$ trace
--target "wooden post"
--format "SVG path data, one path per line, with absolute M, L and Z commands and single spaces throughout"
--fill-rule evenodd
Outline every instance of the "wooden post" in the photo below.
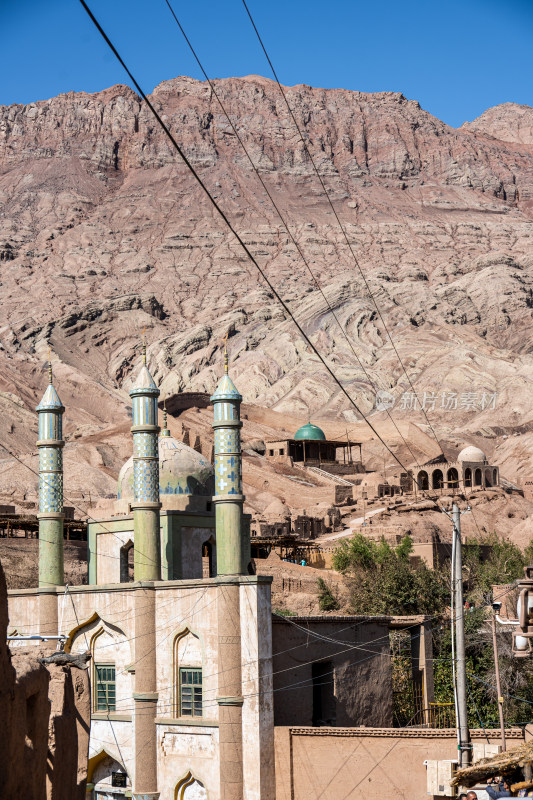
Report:
M 503 703 L 504 699 L 501 692 L 500 674 L 497 643 L 495 613 L 492 613 L 492 627 L 493 649 L 495 669 L 496 684 L 498 699 L 498 707 L 501 735 L 501 740 L 502 752 L 506 752 L 506 747 L 505 730 L 503 712 Z

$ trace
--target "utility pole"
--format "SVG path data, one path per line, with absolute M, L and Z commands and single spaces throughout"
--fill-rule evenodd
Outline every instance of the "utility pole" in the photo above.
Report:
M 502 603 L 493 603 L 492 624 L 492 633 L 496 683 L 498 699 L 498 706 L 501 735 L 501 740 L 502 752 L 506 752 L 506 744 L 503 711 L 503 697 L 501 691 L 500 675 L 498 653 L 496 630 L 496 614 Z
M 471 747 L 467 713 L 467 694 L 464 619 L 464 606 L 462 577 L 461 513 L 457 504 L 453 503 L 452 510 L 455 562 L 454 566 L 455 580 L 455 604 L 456 672 L 457 698 L 456 712 L 459 735 L 459 759 L 461 768 L 468 766 L 471 759 Z

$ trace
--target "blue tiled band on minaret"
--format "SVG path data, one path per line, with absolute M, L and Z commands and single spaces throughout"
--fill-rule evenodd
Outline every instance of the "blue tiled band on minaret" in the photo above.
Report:
M 157 399 L 160 393 L 147 368 L 145 362 L 130 394 L 132 398 L 133 422 L 132 430 L 133 434 L 134 484 L 134 503 L 159 503 L 159 471 L 158 438 L 159 433 Z
M 134 516 L 134 572 L 135 580 L 146 581 L 160 580 L 161 574 L 159 475 L 159 459 L 158 436 L 159 432 L 157 399 L 159 395 L 159 391 L 146 365 L 146 348 L 143 342 L 143 366 L 129 394 L 132 399 L 133 424 L 131 429 L 133 436 L 133 501 L 130 505 Z
M 243 505 L 240 431 L 242 424 L 240 417 L 240 405 L 243 399 L 228 374 L 228 358 L 226 349 L 225 354 L 225 373 L 211 398 L 214 408 L 214 422 L 215 494 L 213 498 L 216 516 L 217 575 L 239 575 L 244 573 L 243 536 Z
M 46 589 L 64 584 L 63 543 L 63 522 L 64 518 L 63 499 L 63 468 L 62 449 L 64 445 L 62 434 L 62 416 L 65 410 L 53 384 L 52 366 L 49 361 L 49 384 L 37 409 L 38 417 L 39 482 L 39 588 Z M 43 630 L 51 609 L 46 609 L 40 617 L 40 625 Z
M 240 419 L 240 405 L 242 398 L 228 374 L 225 373 L 210 401 L 214 404 L 214 420 L 213 425 L 214 433 L 215 473 L 215 495 L 242 495 L 242 476 L 240 430 L 242 423 Z
M 52 383 L 52 377 L 50 368 L 50 382 L 40 403 L 36 409 L 38 413 L 38 440 L 37 444 L 39 451 L 39 513 L 63 513 L 63 476 L 62 449 L 64 445 L 62 437 L 62 415 L 65 410 Z

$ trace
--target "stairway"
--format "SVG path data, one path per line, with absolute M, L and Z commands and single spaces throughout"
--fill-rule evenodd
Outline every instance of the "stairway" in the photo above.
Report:
M 354 486 L 353 483 L 337 475 L 328 472 L 320 468 L 312 466 L 306 466 L 305 469 L 312 472 L 316 474 L 320 477 L 327 480 L 332 483 L 340 485 Z

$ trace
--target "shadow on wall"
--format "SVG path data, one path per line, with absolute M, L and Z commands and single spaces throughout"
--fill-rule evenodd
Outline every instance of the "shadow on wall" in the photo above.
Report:
M 0 797 L 29 800 L 85 800 L 90 718 L 90 690 L 88 672 L 74 667 L 41 664 L 37 658 L 51 654 L 53 647 L 14 647 L 12 652 L 6 642 L 8 622 L 7 596 L 4 572 L 0 566 Z

